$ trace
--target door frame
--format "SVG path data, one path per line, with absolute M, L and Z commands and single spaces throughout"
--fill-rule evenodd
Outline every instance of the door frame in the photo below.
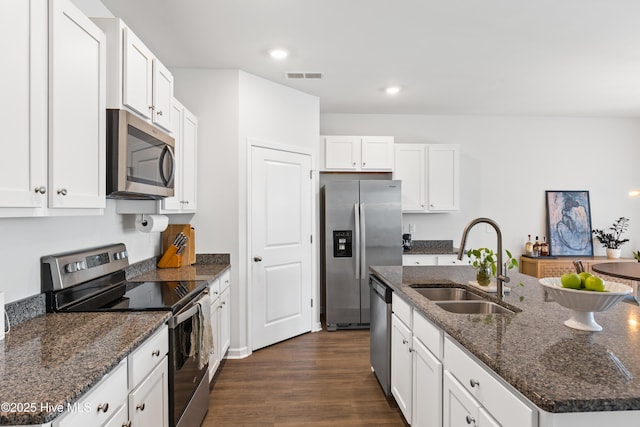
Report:
M 311 333 L 322 329 L 320 318 L 320 294 L 318 274 L 319 240 L 317 206 L 319 194 L 318 183 L 318 173 L 315 150 L 309 148 L 294 146 L 253 137 L 247 137 L 247 185 L 246 202 L 247 206 L 246 227 L 246 258 L 245 263 L 247 282 L 247 292 L 246 296 L 247 316 L 246 322 L 247 328 L 247 351 L 249 356 L 253 351 L 253 288 L 254 284 L 252 270 L 253 263 L 251 259 L 252 255 L 252 240 L 253 236 L 252 227 L 252 172 L 253 161 L 252 152 L 254 147 L 305 155 L 310 156 L 311 172 L 312 178 L 308 181 L 311 188 L 311 227 L 310 232 L 314 238 L 311 247 L 311 286 L 310 293 L 313 299 L 313 306 L 311 310 Z

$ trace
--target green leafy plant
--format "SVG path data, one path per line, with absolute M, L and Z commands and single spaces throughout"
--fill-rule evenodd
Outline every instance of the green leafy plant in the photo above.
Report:
M 629 239 L 620 239 L 621 235 L 627 230 L 629 219 L 624 217 L 620 217 L 607 229 L 612 231 L 610 232 L 600 229 L 594 229 L 592 232 L 597 240 L 606 248 L 611 249 L 619 249 L 625 243 L 629 241 Z
M 493 250 L 486 248 L 480 248 L 476 249 L 469 249 L 466 253 L 469 259 L 469 263 L 475 268 L 479 270 L 490 269 L 492 276 L 495 276 L 497 272 L 497 255 Z M 509 250 L 505 250 L 507 257 L 505 261 L 507 270 L 518 267 L 518 261 L 514 258 Z
M 632 252 L 635 259 L 639 262 L 640 262 L 640 250 L 638 251 Z

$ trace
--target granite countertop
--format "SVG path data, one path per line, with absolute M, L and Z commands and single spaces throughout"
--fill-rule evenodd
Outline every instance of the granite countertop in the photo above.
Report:
M 412 240 L 412 249 L 403 251 L 403 255 L 422 255 L 453 254 L 457 255 L 458 249 L 453 247 L 453 240 Z
M 504 302 L 523 310 L 513 315 L 477 315 L 455 314 L 443 310 L 416 292 L 409 284 L 448 282 L 463 284 L 475 279 L 475 270 L 469 266 L 447 266 L 395 267 L 372 267 L 373 273 L 393 288 L 395 292 L 442 329 L 540 408 L 549 412 L 574 412 L 640 410 L 640 307 L 621 302 L 609 311 L 595 313 L 595 319 L 604 329 L 600 332 L 587 332 L 568 328 L 562 323 L 570 317 L 570 310 L 552 301 L 545 301 L 543 289 L 536 278 L 509 271 L 511 292 L 505 296 Z M 616 357 L 626 370 L 615 364 Z M 518 286 L 520 281 L 525 287 Z
M 39 316 L 13 327 L 0 344 L 0 425 L 39 424 L 49 422 L 59 415 L 54 408 L 59 405 L 65 406 L 76 401 L 139 345 L 169 319 L 170 312 L 102 312 L 98 313 L 56 313 Z
M 226 271 L 230 269 L 230 264 L 226 263 L 218 263 L 216 264 L 197 264 L 175 268 L 161 268 L 137 275 L 128 279 L 130 281 L 154 281 L 161 280 L 168 281 L 191 280 L 201 280 L 212 281 Z

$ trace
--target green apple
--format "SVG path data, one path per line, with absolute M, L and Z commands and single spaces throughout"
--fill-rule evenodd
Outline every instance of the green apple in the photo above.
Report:
M 592 277 L 588 277 L 585 281 L 585 289 L 593 291 L 604 292 L 605 290 L 604 281 L 602 278 L 595 276 L 590 276 Z
M 593 276 L 591 273 L 587 272 L 580 272 L 579 275 L 581 279 L 581 288 L 585 288 L 585 282 L 587 278 Z
M 576 273 L 565 273 L 560 278 L 562 286 L 566 288 L 575 289 L 580 289 L 582 281 L 581 280 L 580 276 Z

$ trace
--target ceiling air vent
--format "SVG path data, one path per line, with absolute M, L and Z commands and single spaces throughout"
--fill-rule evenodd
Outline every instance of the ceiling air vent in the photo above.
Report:
M 321 79 L 322 77 L 322 73 L 318 72 L 286 72 L 285 75 L 287 79 Z

